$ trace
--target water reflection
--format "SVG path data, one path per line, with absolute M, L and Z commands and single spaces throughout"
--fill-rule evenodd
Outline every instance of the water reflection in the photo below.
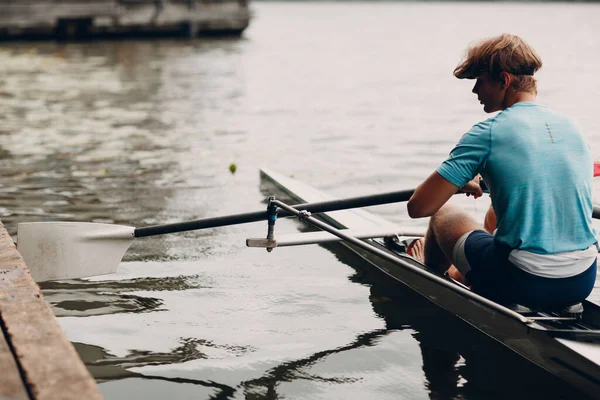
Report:
M 74 344 L 82 359 L 99 382 L 114 379 L 118 379 L 131 376 L 132 372 L 126 370 L 126 368 L 136 368 L 151 365 L 177 364 L 195 360 L 209 358 L 208 354 L 203 351 L 203 348 L 208 349 L 215 349 L 234 356 L 240 356 L 253 351 L 253 349 L 239 346 L 217 345 L 210 341 L 192 338 L 180 338 L 180 345 L 169 352 L 161 353 L 142 350 L 132 350 L 126 355 L 122 357 L 117 357 L 110 354 L 100 347 L 79 343 Z
M 374 312 L 385 321 L 387 333 L 399 330 L 411 329 L 420 346 L 426 387 L 432 400 L 438 399 L 499 398 L 529 399 L 566 398 L 588 398 L 571 387 L 566 387 L 550 374 L 535 366 L 454 316 L 432 304 L 417 293 L 392 279 L 366 262 L 359 262 L 344 249 L 341 244 L 328 246 L 343 262 L 356 269 L 356 274 L 350 280 L 370 286 L 370 299 Z
M 137 313 L 166 310 L 161 308 L 163 300 L 145 295 L 136 295 L 131 293 L 138 291 L 179 291 L 202 288 L 211 288 L 210 280 L 198 275 L 160 278 L 152 277 L 129 279 L 117 281 L 103 281 L 99 282 L 80 280 L 46 282 L 40 283 L 40 287 L 43 291 L 45 299 L 53 306 L 53 311 L 57 317 L 74 316 L 79 316 L 83 317 L 122 313 Z
M 235 392 L 234 388 L 211 381 L 181 378 L 172 378 L 142 374 L 129 371 L 127 368 L 149 365 L 156 365 L 178 363 L 207 357 L 196 347 L 200 346 L 208 346 L 212 344 L 190 339 L 182 339 L 182 345 L 168 353 L 154 353 L 143 351 L 133 351 L 125 357 L 116 357 L 109 354 L 102 348 L 81 343 L 73 343 L 82 360 L 95 378 L 100 383 L 107 381 L 134 378 L 138 378 L 146 380 L 157 380 L 180 384 L 192 384 L 214 389 L 214 394 L 210 398 L 221 399 L 228 399 Z
M 363 378 L 338 376 L 326 376 L 316 373 L 311 373 L 308 369 L 317 363 L 322 362 L 324 358 L 340 353 L 357 349 L 366 346 L 374 346 L 378 338 L 387 334 L 388 330 L 377 330 L 375 331 L 362 334 L 353 342 L 347 345 L 335 349 L 318 352 L 305 358 L 284 363 L 267 371 L 262 377 L 246 381 L 240 384 L 246 397 L 266 399 L 275 399 L 280 398 L 277 388 L 283 383 L 299 380 L 306 380 L 320 383 L 333 384 L 354 383 Z

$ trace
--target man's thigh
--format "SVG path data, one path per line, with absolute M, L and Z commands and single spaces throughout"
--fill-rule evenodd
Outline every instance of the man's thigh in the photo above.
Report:
M 471 285 L 473 290 L 487 297 L 499 300 L 511 289 L 506 286 L 510 279 L 507 276 L 511 269 L 507 267 L 507 255 L 505 254 L 496 247 L 493 236 L 483 230 L 476 230 L 466 233 L 457 241 L 453 253 L 453 260 L 456 267 L 467 279 Z

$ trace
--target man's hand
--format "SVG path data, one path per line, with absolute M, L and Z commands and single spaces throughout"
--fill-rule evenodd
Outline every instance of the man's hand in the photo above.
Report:
M 475 199 L 479 198 L 483 195 L 483 191 L 479 183 L 481 179 L 481 178 L 478 174 L 474 179 L 465 184 L 460 190 L 465 193 L 468 197 L 472 195 Z

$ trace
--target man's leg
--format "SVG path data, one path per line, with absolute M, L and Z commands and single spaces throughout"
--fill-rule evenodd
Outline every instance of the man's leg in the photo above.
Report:
M 496 217 L 495 212 L 492 205 L 491 207 L 491 204 L 485 216 L 484 225 L 484 229 L 493 236 L 493 233 L 496 228 Z
M 473 217 L 461 208 L 450 204 L 446 204 L 435 214 L 430 218 L 429 228 L 425 237 L 425 264 L 443 274 L 453 263 L 453 253 L 454 247 L 459 238 L 466 233 L 474 230 L 481 229 L 481 225 L 477 223 Z
M 430 219 L 430 223 L 424 238 L 423 251 L 423 258 L 421 261 L 426 265 L 442 274 L 450 267 L 452 263 L 442 251 Z

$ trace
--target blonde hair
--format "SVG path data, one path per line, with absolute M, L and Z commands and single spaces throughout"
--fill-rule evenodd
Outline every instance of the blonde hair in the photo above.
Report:
M 467 49 L 464 59 L 454 70 L 454 76 L 460 79 L 475 79 L 483 73 L 488 73 L 493 79 L 499 79 L 502 72 L 506 72 L 514 75 L 511 85 L 516 91 L 525 91 L 537 94 L 536 80 L 533 76 L 542 66 L 542 60 L 533 48 L 517 35 L 507 34 L 482 40 L 472 45 Z

